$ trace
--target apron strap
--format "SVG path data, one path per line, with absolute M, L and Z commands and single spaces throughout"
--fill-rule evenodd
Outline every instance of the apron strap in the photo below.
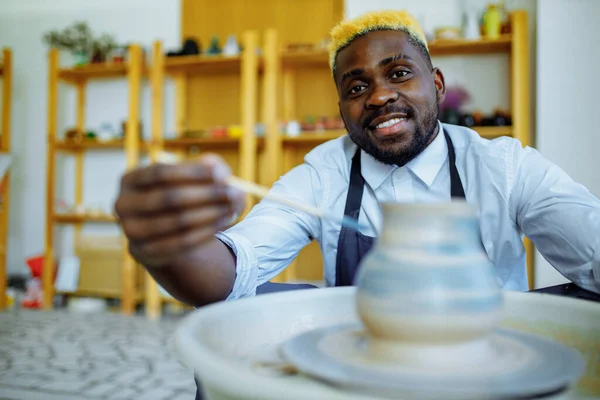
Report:
M 456 159 L 454 147 L 452 142 L 449 136 L 445 130 L 444 134 L 447 145 L 448 150 L 449 166 L 450 179 L 451 187 L 451 198 L 460 198 L 464 199 L 466 198 L 464 190 L 461 179 L 455 164 Z
M 348 286 L 352 284 L 354 274 L 358 261 L 363 255 L 359 248 L 358 238 L 360 233 L 348 230 L 345 226 L 342 225 L 338 240 L 336 264 L 335 286 Z M 365 183 L 361 173 L 361 155 L 359 147 L 352 159 L 348 192 L 345 206 L 344 215 L 358 220 L 359 217 Z
M 358 148 L 352 160 L 350 175 L 349 189 L 345 208 L 344 215 L 357 219 L 357 221 L 359 217 L 365 183 L 361 172 L 361 153 L 360 148 Z

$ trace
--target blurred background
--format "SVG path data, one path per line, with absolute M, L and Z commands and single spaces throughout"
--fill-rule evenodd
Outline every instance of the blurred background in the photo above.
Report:
M 594 121 L 600 84 L 596 71 L 600 56 L 600 1 L 594 0 L 265 0 L 53 0 L 0 0 L 0 48 L 4 48 L 0 82 L 2 89 L 1 161 L 2 173 L 2 267 L 1 306 L 13 309 L 63 307 L 83 311 L 113 309 L 154 319 L 161 315 L 176 315 L 186 309 L 160 290 L 127 255 L 112 209 L 121 175 L 129 168 L 153 161 L 161 150 L 185 159 L 209 150 L 223 155 L 240 176 L 268 185 L 300 161 L 315 146 L 344 133 L 337 114 L 336 93 L 329 72 L 325 48 L 329 29 L 343 17 L 354 17 L 369 10 L 406 8 L 419 19 L 428 36 L 434 64 L 442 69 L 450 92 L 441 112 L 442 121 L 473 127 L 484 137 L 512 136 L 535 148 L 600 197 L 599 160 L 600 138 Z M 311 244 L 277 281 L 321 281 L 319 248 Z M 530 287 L 543 287 L 566 281 L 529 247 Z M 176 393 L 188 396 L 191 383 L 186 377 Z M 51 273 L 42 278 L 43 263 Z

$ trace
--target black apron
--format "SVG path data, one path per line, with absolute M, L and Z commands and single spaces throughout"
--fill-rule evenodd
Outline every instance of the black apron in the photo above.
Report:
M 335 286 L 349 286 L 353 285 L 358 266 L 363 258 L 373 246 L 375 239 L 374 237 L 366 236 L 355 230 L 342 227 L 339 236 L 337 249 Z M 349 188 L 346 201 L 344 215 L 358 220 L 360 215 L 360 210 L 365 183 L 361 173 L 361 152 L 359 147 L 352 159 Z M 444 132 L 448 150 L 448 155 L 451 189 L 451 198 L 465 198 L 465 194 L 462 183 L 455 164 L 455 153 L 453 144 L 448 134 Z

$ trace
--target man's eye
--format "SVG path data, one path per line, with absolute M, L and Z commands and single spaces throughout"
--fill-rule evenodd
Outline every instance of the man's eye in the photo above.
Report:
M 365 86 L 363 85 L 358 85 L 353 87 L 349 90 L 350 95 L 351 94 L 355 94 L 359 93 L 365 89 Z
M 396 71 L 392 74 L 392 78 L 395 79 L 401 78 L 409 74 L 409 71 L 403 70 L 398 70 L 400 71 Z

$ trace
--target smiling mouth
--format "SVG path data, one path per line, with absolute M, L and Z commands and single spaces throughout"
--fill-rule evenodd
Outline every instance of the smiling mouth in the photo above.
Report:
M 388 137 L 397 135 L 402 132 L 406 130 L 409 118 L 405 117 L 395 117 L 378 123 L 369 127 L 369 130 L 377 137 L 381 139 Z
M 406 120 L 405 116 L 401 118 L 393 118 L 387 121 L 378 124 L 373 128 L 377 129 L 388 128 L 400 123 L 401 122 Z

